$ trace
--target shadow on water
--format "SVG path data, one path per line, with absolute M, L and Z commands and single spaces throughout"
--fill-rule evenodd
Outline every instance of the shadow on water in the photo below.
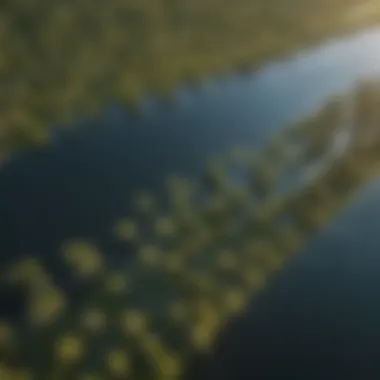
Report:
M 171 173 L 193 177 L 198 175 L 207 159 L 236 145 L 260 146 L 267 136 L 284 124 L 291 122 L 321 105 L 330 96 L 350 88 L 356 80 L 380 74 L 380 30 L 376 29 L 346 40 L 334 41 L 315 50 L 299 54 L 281 62 L 270 65 L 255 75 L 225 78 L 219 81 L 206 81 L 197 89 L 182 88 L 176 94 L 170 105 L 151 98 L 142 104 L 142 114 L 138 117 L 127 115 L 115 107 L 108 109 L 103 119 L 85 126 L 73 134 L 56 134 L 51 144 L 41 151 L 25 153 L 3 170 L 0 177 L 0 241 L 1 261 L 3 266 L 19 254 L 37 253 L 64 279 L 55 255 L 62 239 L 76 236 L 91 238 L 105 249 L 112 260 L 122 252 L 111 236 L 111 228 L 115 220 L 130 211 L 129 198 L 141 188 L 160 193 L 163 179 Z M 252 312 L 225 333 L 213 360 L 208 360 L 203 372 L 210 375 L 206 378 L 243 379 L 257 375 L 261 379 L 334 379 L 354 373 L 350 369 L 363 372 L 353 377 L 370 379 L 372 373 L 380 374 L 375 361 L 379 357 L 380 311 L 375 306 L 380 295 L 375 252 L 380 245 L 375 229 L 380 201 L 374 192 L 360 207 L 355 206 L 331 230 L 327 229 L 317 236 L 286 271 L 282 273 L 252 307 Z M 10 315 L 18 314 L 23 306 L 19 295 L 0 292 L 1 309 Z

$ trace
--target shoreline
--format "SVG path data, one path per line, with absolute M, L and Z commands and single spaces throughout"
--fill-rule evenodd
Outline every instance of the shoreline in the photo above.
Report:
M 170 98 L 174 90 L 182 85 L 197 83 L 205 77 L 230 73 L 248 72 L 253 73 L 267 64 L 293 54 L 298 50 L 312 48 L 330 39 L 335 39 L 356 34 L 362 29 L 370 28 L 380 24 L 380 11 L 374 1 L 370 0 L 365 4 L 360 4 L 347 10 L 347 17 L 339 18 L 335 13 L 322 16 L 325 10 L 319 7 L 317 15 L 305 10 L 296 15 L 276 13 L 274 9 L 269 9 L 269 27 L 247 27 L 247 33 L 239 32 L 231 37 L 223 45 L 219 46 L 223 35 L 216 37 L 211 33 L 205 32 L 204 36 L 206 40 L 202 47 L 199 33 L 189 29 L 190 37 L 184 37 L 184 41 L 169 34 L 165 41 L 164 24 L 156 26 L 163 35 L 148 40 L 146 48 L 142 47 L 136 56 L 130 57 L 116 46 L 110 45 L 111 41 L 104 40 L 104 58 L 99 55 L 100 50 L 89 45 L 85 53 L 66 57 L 68 63 L 56 61 L 54 65 L 39 58 L 32 59 L 30 64 L 18 63 L 18 73 L 14 73 L 23 78 L 18 89 L 10 82 L 10 91 L 17 94 L 7 101 L 9 107 L 4 107 L 2 116 L 4 137 L 0 143 L 2 149 L 45 144 L 49 138 L 49 124 L 56 122 L 71 121 L 81 114 L 90 117 L 95 115 L 110 102 L 123 102 L 128 108 L 136 110 L 137 105 L 148 94 L 155 94 L 159 97 Z M 46 50 L 46 58 L 54 59 L 54 38 L 48 36 L 41 48 Z M 227 24 L 233 32 L 239 31 L 239 21 L 239 12 Z M 20 53 L 33 57 L 34 48 L 25 44 Z M 125 27 L 121 26 L 118 30 L 115 26 L 114 37 L 120 39 Z M 86 43 L 79 34 L 76 44 L 83 47 Z M 120 63 L 111 58 L 114 54 L 122 54 Z M 41 83 L 40 88 L 30 87 L 31 82 Z M 40 72 L 34 71 L 33 65 L 41 65 Z M 60 35 L 53 24 L 52 30 L 59 39 Z M 14 54 L 6 46 L 5 56 Z M 67 71 L 71 62 L 77 62 L 76 66 Z M 46 80 L 44 76 L 54 78 L 54 84 Z M 257 3 L 259 11 L 255 17 L 259 18 L 261 4 Z M 66 79 L 56 76 L 59 71 Z M 126 67 L 122 66 L 122 61 L 126 59 Z M 39 44 L 37 31 L 35 43 Z M 18 38 L 17 29 L 13 37 Z M 58 49 L 56 54 L 64 54 Z M 305 20 L 299 19 L 305 15 Z M 209 43 L 211 49 L 206 49 Z

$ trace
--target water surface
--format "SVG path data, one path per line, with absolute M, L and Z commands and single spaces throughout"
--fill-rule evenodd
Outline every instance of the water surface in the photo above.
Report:
M 170 103 L 149 98 L 142 104 L 140 117 L 127 114 L 117 107 L 110 107 L 102 120 L 95 123 L 87 122 L 77 134 L 64 135 L 56 133 L 51 145 L 43 151 L 25 154 L 3 170 L 0 176 L 0 243 L 1 259 L 4 264 L 15 254 L 36 253 L 52 259 L 61 240 L 73 236 L 92 237 L 106 248 L 110 257 L 118 255 L 119 247 L 111 238 L 110 232 L 113 222 L 129 210 L 128 200 L 135 191 L 144 188 L 156 191 L 168 173 L 197 177 L 208 158 L 227 151 L 233 146 L 260 146 L 267 137 L 283 125 L 294 121 L 319 107 L 330 97 L 351 88 L 357 80 L 378 76 L 380 72 L 380 29 L 372 29 L 352 37 L 334 40 L 312 50 L 302 52 L 272 64 L 253 74 L 240 75 L 232 74 L 223 78 L 210 78 L 198 87 L 179 89 Z M 219 354 L 223 361 L 217 360 L 209 378 L 225 379 L 263 378 L 300 379 L 326 379 L 349 378 L 348 368 L 356 363 L 357 379 L 379 379 L 380 371 L 374 373 L 380 345 L 380 310 L 375 306 L 380 296 L 380 281 L 377 276 L 379 239 L 376 232 L 380 199 L 377 185 L 363 196 L 364 201 L 354 205 L 333 225 L 318 235 L 261 299 L 259 308 L 249 316 L 223 344 Z M 261 359 L 252 364 L 252 357 Z M 264 370 L 273 374 L 264 377 Z

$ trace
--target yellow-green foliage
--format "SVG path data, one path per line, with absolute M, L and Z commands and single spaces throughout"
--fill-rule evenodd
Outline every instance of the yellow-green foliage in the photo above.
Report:
M 133 108 L 149 90 L 168 97 L 179 83 L 201 79 L 205 75 L 223 73 L 232 69 L 247 69 L 260 64 L 271 57 L 338 33 L 379 21 L 380 11 L 376 0 L 330 0 L 326 1 L 298 0 L 233 0 L 107 0 L 52 1 L 48 0 L 3 0 L 0 6 L 0 71 L 2 95 L 0 102 L 1 146 L 2 155 L 13 146 L 45 142 L 48 137 L 46 126 L 71 119 L 79 114 L 91 115 L 96 113 L 99 105 L 120 100 Z
M 71 271 L 71 279 L 92 285 L 80 302 L 75 304 L 58 285 L 47 267 L 37 259 L 26 258 L 7 268 L 2 277 L 7 286 L 24 286 L 28 299 L 24 321 L 13 326 L 6 321 L 0 322 L 0 380 L 30 379 L 43 380 L 134 379 L 169 380 L 180 379 L 193 354 L 210 352 L 217 336 L 230 319 L 242 313 L 251 297 L 263 289 L 271 276 L 285 265 L 312 232 L 324 225 L 350 198 L 359 187 L 380 168 L 380 133 L 373 121 L 379 118 L 379 107 L 367 107 L 380 92 L 374 91 L 364 97 L 368 87 L 356 92 L 357 120 L 371 120 L 371 123 L 354 123 L 356 137 L 341 156 L 309 183 L 299 185 L 296 190 L 285 193 L 271 184 L 257 199 L 252 184 L 252 164 L 271 162 L 271 178 L 295 169 L 305 170 L 309 164 L 309 154 L 290 157 L 289 152 L 298 144 L 304 144 L 305 152 L 322 130 L 325 149 L 336 137 L 336 131 L 344 119 L 333 115 L 332 110 L 344 109 L 342 102 L 335 102 L 297 128 L 287 129 L 275 139 L 270 140 L 267 148 L 257 155 L 235 148 L 218 162 L 223 173 L 223 186 L 208 187 L 202 182 L 171 178 L 167 183 L 170 207 L 164 213 L 150 195 L 142 193 L 135 199 L 137 213 L 115 224 L 115 237 L 133 246 L 135 254 L 116 269 L 109 267 L 106 256 L 96 245 L 75 239 L 62 244 L 62 261 Z M 229 173 L 236 165 L 247 173 L 246 183 L 240 185 L 246 192 L 236 200 L 236 185 Z M 371 112 L 372 118 L 362 118 L 360 111 Z M 246 207 L 255 198 L 254 207 Z M 205 198 L 198 198 L 199 190 Z M 370 134 L 371 139 L 361 137 Z

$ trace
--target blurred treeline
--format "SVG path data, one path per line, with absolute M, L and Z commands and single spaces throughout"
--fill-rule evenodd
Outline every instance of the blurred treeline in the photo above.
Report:
M 4 0 L 0 6 L 0 72 L 2 91 L 0 103 L 1 121 L 0 147 L 3 154 L 17 146 L 33 143 L 38 144 L 46 142 L 48 135 L 47 125 L 58 122 L 67 122 L 79 115 L 94 115 L 104 104 L 121 101 L 134 108 L 144 94 L 153 93 L 169 97 L 178 84 L 200 80 L 205 75 L 222 75 L 231 70 L 251 70 L 270 58 L 296 49 L 323 38 L 380 20 L 380 11 L 373 0 L 204 0 L 90 0 L 62 1 Z M 360 12 L 360 19 L 353 22 L 352 13 L 358 6 L 362 10 L 365 5 L 368 12 Z

